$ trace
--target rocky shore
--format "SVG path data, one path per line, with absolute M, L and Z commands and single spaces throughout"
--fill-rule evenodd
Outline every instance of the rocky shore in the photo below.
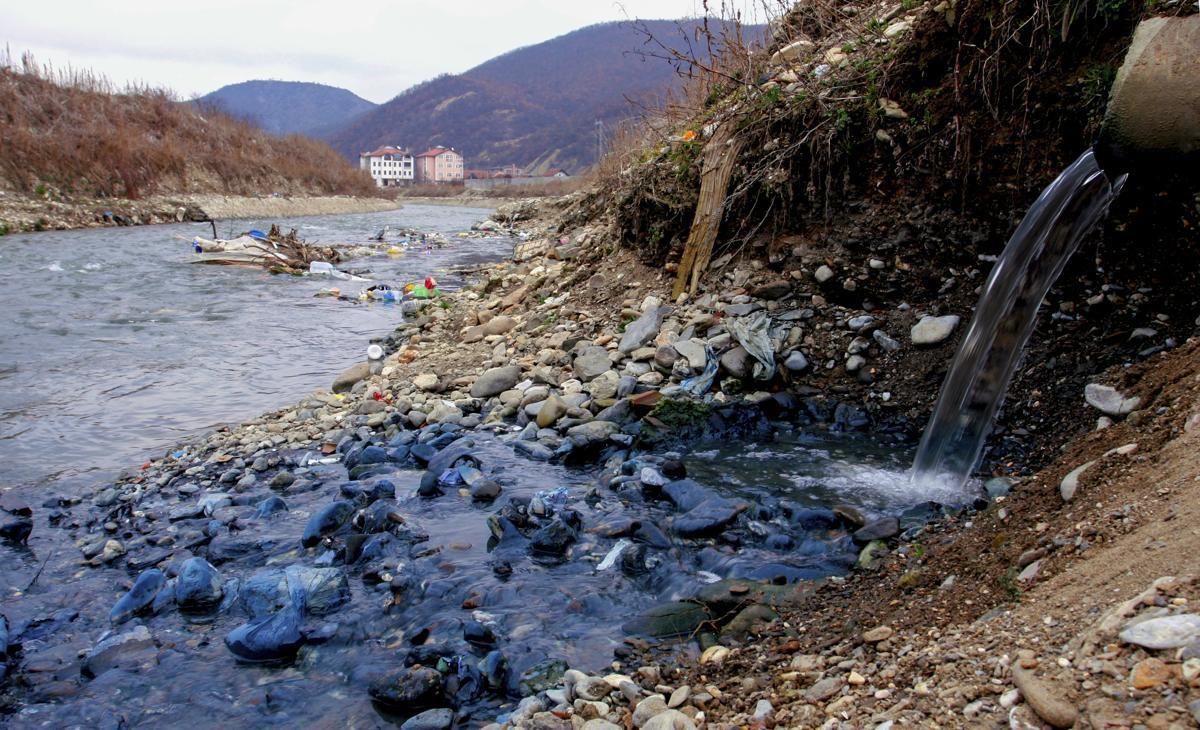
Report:
M 692 479 L 675 448 L 699 439 L 763 437 L 788 426 L 911 445 L 923 395 L 880 388 L 888 371 L 921 380 L 920 362 L 949 359 L 958 319 L 942 309 L 906 307 L 870 312 L 828 301 L 821 287 L 837 283 L 829 259 L 814 259 L 783 276 L 751 261 L 734 261 L 702 296 L 667 301 L 668 276 L 604 245 L 602 226 L 585 226 L 566 237 L 527 202 L 499 209 L 495 226 L 530 220 L 514 260 L 482 271 L 478 283 L 419 310 L 381 344 L 384 358 L 358 364 L 295 406 L 185 444 L 87 495 L 5 496 L 0 533 L 10 544 L 26 543 L 35 530 L 60 532 L 76 545 L 77 588 L 114 596 L 102 609 L 109 632 L 68 631 L 82 613 L 53 592 L 4 601 L 0 661 L 10 678 L 2 699 L 16 727 L 49 718 L 152 718 L 165 698 L 133 696 L 114 706 L 106 690 L 198 656 L 242 674 L 259 665 L 317 667 L 340 647 L 387 646 L 388 658 L 315 673 L 410 729 L 489 723 L 494 727 L 567 728 L 1030 726 L 1143 721 L 1147 728 L 1184 723 L 1195 679 L 1194 583 L 1167 577 L 1136 598 L 1155 575 L 1138 575 L 1130 556 L 1152 542 L 1154 555 L 1189 555 L 1163 521 L 1194 518 L 1196 462 L 1184 460 L 1157 492 L 1145 487 L 1162 454 L 1192 453 L 1196 432 L 1195 344 L 1157 355 L 1116 384 L 1140 401 L 1034 477 L 992 481 L 964 505 L 933 502 L 892 514 L 866 514 L 847 505 L 803 506 L 785 500 L 750 503 Z M 537 629 L 495 613 L 511 591 L 540 590 L 523 580 L 533 565 L 588 565 L 592 576 L 616 576 L 608 591 L 670 582 L 684 564 L 714 580 L 622 618 L 605 671 L 530 651 Z M 472 550 L 425 527 L 454 499 L 473 506 L 490 534 L 487 562 L 474 566 L 452 556 Z M 538 465 L 566 466 L 585 476 L 579 484 L 530 490 Z M 381 715 L 340 707 L 307 719 L 375 728 Z M 253 712 L 277 712 L 277 700 L 248 694 L 234 704 Z M 220 634 L 200 640 L 170 618 L 220 625 Z M 428 599 L 439 613 L 395 625 L 393 617 Z M 1074 581 L 1075 601 L 1067 600 L 1074 560 L 1106 568 Z M 1079 474 L 1065 509 L 1064 476 L 1088 460 L 1095 468 Z M 588 612 L 586 591 L 562 605 L 567 614 Z M 1127 635 L 1141 620 L 1168 620 L 1164 629 Z M 1165 495 L 1186 499 L 1187 511 L 1170 511 Z
M 65 230 L 81 228 L 247 218 L 259 219 L 372 212 L 397 209 L 402 203 L 381 198 L 288 196 L 266 196 L 256 197 L 194 194 L 150 196 L 140 200 L 88 198 L 62 195 L 50 190 L 41 195 L 27 195 L 0 190 L 0 234 L 47 230 Z

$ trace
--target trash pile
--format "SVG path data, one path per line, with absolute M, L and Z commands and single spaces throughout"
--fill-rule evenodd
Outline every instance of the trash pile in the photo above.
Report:
M 191 241 L 195 256 L 192 263 L 263 267 L 275 273 L 301 274 L 308 271 L 314 262 L 332 265 L 343 260 L 342 254 L 334 247 L 309 245 L 300 238 L 294 228 L 288 234 L 282 234 L 277 225 L 273 225 L 268 233 L 252 230 L 230 240 L 195 237 Z
M 313 296 L 320 297 L 332 297 L 341 301 L 370 302 L 374 301 L 397 304 L 413 303 L 415 307 L 415 300 L 430 300 L 442 295 L 435 279 L 430 276 L 420 283 L 409 282 L 399 289 L 383 282 L 372 284 L 355 295 L 343 294 L 340 288 L 336 287 L 322 289 Z M 365 281 L 357 277 L 349 277 L 353 280 Z

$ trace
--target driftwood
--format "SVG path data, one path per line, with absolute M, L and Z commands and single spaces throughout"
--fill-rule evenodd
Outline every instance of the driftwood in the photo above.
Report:
M 709 265 L 723 215 L 725 201 L 734 166 L 743 143 L 737 135 L 733 123 L 720 124 L 705 146 L 702 159 L 700 192 L 695 214 L 672 291 L 672 300 L 684 292 L 693 293 Z

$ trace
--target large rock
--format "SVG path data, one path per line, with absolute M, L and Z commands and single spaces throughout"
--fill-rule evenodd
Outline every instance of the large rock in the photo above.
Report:
M 568 409 L 566 403 L 557 395 L 552 395 L 540 404 L 541 406 L 537 414 L 536 421 L 539 428 L 548 428 L 558 421 L 561 417 L 565 415 Z
M 797 372 L 805 370 L 809 367 L 809 362 L 802 352 L 798 350 L 793 350 L 787 357 L 784 363 L 784 367 L 791 372 Z
M 507 333 L 516 327 L 517 323 L 512 317 L 502 316 L 495 317 L 482 325 L 485 335 L 498 335 Z
M 424 708 L 441 703 L 443 677 L 436 669 L 420 666 L 399 668 L 371 682 L 369 692 L 371 698 L 379 702 L 407 710 Z
M 145 626 L 137 626 L 125 633 L 109 636 L 101 641 L 89 651 L 82 664 L 81 672 L 85 677 L 94 678 L 113 668 L 119 668 L 129 671 L 148 665 L 152 666 L 157 663 L 157 652 L 152 635 Z
M 225 638 L 225 643 L 230 652 L 242 661 L 254 663 L 263 662 L 275 662 L 292 658 L 304 643 L 304 639 L 301 629 L 303 618 L 301 610 L 295 606 L 290 604 L 277 613 L 257 618 L 232 630 Z
M 938 317 L 925 316 L 911 328 L 910 334 L 913 343 L 917 345 L 932 345 L 940 343 L 947 339 L 960 322 L 960 317 L 955 314 Z
M 1153 650 L 1163 650 L 1181 648 L 1200 640 L 1200 614 L 1189 613 L 1160 617 L 1129 624 L 1120 632 L 1119 637 L 1123 642 L 1134 644 Z
M 1126 397 L 1114 388 L 1110 386 L 1093 383 L 1085 385 L 1084 394 L 1087 403 L 1107 415 L 1116 417 L 1126 415 L 1139 407 L 1141 403 L 1141 399 L 1137 397 Z
M 337 531 L 349 520 L 355 509 L 354 503 L 341 499 L 323 507 L 311 516 L 303 533 L 301 543 L 306 548 L 313 547 L 320 543 L 324 537 Z
M 159 569 L 153 568 L 143 572 L 137 579 L 132 587 L 114 606 L 110 612 L 110 622 L 115 625 L 122 623 L 150 607 L 158 593 L 167 582 L 166 576 Z
M 720 357 L 720 364 L 724 371 L 735 378 L 749 378 L 754 360 L 743 346 L 738 345 L 723 353 Z
M 448 730 L 452 727 L 454 716 L 453 711 L 447 708 L 438 708 L 423 712 L 408 719 L 400 726 L 402 730 Z
M 605 348 L 597 346 L 586 347 L 575 359 L 573 363 L 574 372 L 579 379 L 585 382 L 592 380 L 612 368 L 612 362 Z
M 429 391 L 434 389 L 437 385 L 439 381 L 438 376 L 432 373 L 423 373 L 416 376 L 412 379 L 412 384 L 416 387 L 424 391 Z
M 192 557 L 185 561 L 180 569 L 175 590 L 175 601 L 183 610 L 202 610 L 214 606 L 223 598 L 223 584 L 217 569 L 202 558 Z
M 518 366 L 511 365 L 502 367 L 493 368 L 486 371 L 479 377 L 471 387 L 470 391 L 471 397 L 482 398 L 494 396 L 512 388 L 520 379 L 521 371 Z
M 765 284 L 757 288 L 753 292 L 754 296 L 762 299 L 773 300 L 781 299 L 791 293 L 792 289 L 792 284 L 787 280 L 780 279 Z
M 746 507 L 745 503 L 719 497 L 713 497 L 704 501 L 686 513 L 676 518 L 672 526 L 673 530 L 682 537 L 697 537 L 718 533 L 730 524 Z
M 900 533 L 899 520 L 895 517 L 890 516 L 880 518 L 868 523 L 853 533 L 852 538 L 856 543 L 865 544 L 877 540 L 886 540 L 896 536 Z
M 704 343 L 694 340 L 681 340 L 674 343 L 674 347 L 680 356 L 686 359 L 689 366 L 694 369 L 704 368 L 706 361 L 706 352 Z
M 331 613 L 347 603 L 351 597 L 351 591 L 346 574 L 339 568 L 318 568 L 295 565 L 282 570 L 271 569 L 255 574 L 246 580 L 239 593 L 238 598 L 242 606 L 250 616 L 257 618 L 271 614 L 287 606 L 291 599 L 291 588 L 301 588 L 304 592 L 304 598 L 307 611 L 314 615 L 325 615 Z M 289 577 L 293 584 L 289 588 Z
M 701 604 L 689 601 L 681 601 L 662 604 L 652 607 L 622 626 L 622 631 L 629 634 L 636 634 L 662 638 L 692 634 L 702 625 L 712 619 L 709 611 Z
M 350 391 L 355 384 L 365 379 L 370 375 L 369 364 L 364 362 L 355 365 L 342 372 L 334 381 L 331 388 L 334 393 L 342 393 Z
M 619 431 L 619 426 L 612 422 L 600 420 L 595 420 L 572 427 L 567 432 L 568 436 L 582 446 L 596 445 L 607 441 L 609 437 Z
M 668 309 L 660 306 L 650 308 L 635 321 L 627 325 L 618 346 L 618 351 L 622 353 L 629 353 L 641 347 L 655 338 Z

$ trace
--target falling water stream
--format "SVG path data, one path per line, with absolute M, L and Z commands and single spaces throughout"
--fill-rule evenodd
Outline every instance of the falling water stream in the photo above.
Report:
M 974 469 L 1021 354 L 1031 334 L 1041 302 L 1084 237 L 1094 228 L 1122 187 L 1126 176 L 1109 179 L 1090 148 L 1044 189 L 1010 239 L 984 285 L 972 322 L 943 384 L 934 413 L 924 433 L 913 466 L 913 481 L 933 484 L 960 489 Z

